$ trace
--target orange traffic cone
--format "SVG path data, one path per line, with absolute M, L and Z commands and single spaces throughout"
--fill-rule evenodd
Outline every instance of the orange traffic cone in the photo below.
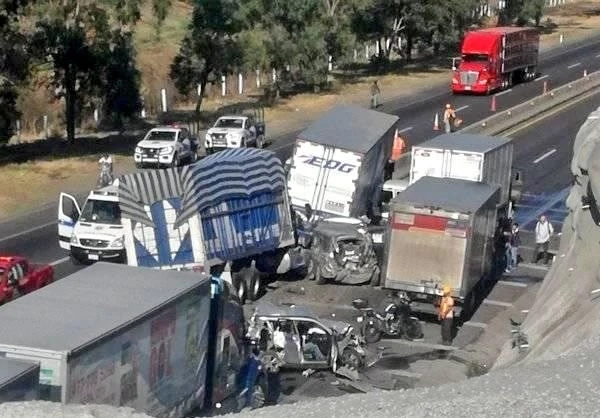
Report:
M 490 110 L 493 112 L 497 111 L 496 110 L 496 97 L 497 96 L 493 95 L 491 101 L 491 105 Z
M 437 112 L 435 115 L 433 127 L 433 130 L 440 130 L 439 121 L 439 115 Z

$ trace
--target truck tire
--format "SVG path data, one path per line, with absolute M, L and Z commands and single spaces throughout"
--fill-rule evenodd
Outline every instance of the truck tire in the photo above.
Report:
M 244 279 L 246 284 L 246 288 L 248 293 L 248 297 L 251 301 L 255 301 L 259 299 L 262 295 L 263 288 L 262 283 L 260 272 L 254 267 L 244 268 L 240 273 Z
M 380 267 L 376 265 L 370 279 L 369 285 L 372 287 L 376 287 L 380 285 L 381 279 L 381 272 Z
M 179 165 L 178 156 L 177 154 L 174 154 L 172 162 L 170 165 L 171 168 L 174 168 L 178 166 Z
M 235 290 L 240 303 L 242 305 L 246 304 L 247 292 L 247 287 L 246 282 L 240 272 L 232 274 L 232 283 Z

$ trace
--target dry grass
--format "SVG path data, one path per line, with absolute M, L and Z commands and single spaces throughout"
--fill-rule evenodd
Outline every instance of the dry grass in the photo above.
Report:
M 0 168 L 0 173 L 4 186 L 0 194 L 0 218 L 4 218 L 55 199 L 60 191 L 78 191 L 90 188 L 95 184 L 97 172 L 96 158 L 72 158 L 7 165 Z M 136 34 L 139 67 L 142 72 L 145 97 L 159 97 L 158 93 L 168 78 L 169 65 L 177 51 L 191 13 L 190 7 L 181 2 L 175 2 L 173 10 L 164 24 L 161 40 L 156 40 L 150 10 L 146 8 Z M 340 86 L 335 94 L 299 94 L 266 111 L 266 118 L 272 132 L 284 128 L 299 128 L 338 102 L 365 104 L 368 100 L 368 87 L 374 77 L 365 77 L 348 84 Z M 566 6 L 545 16 L 558 26 L 552 34 L 543 35 L 542 44 L 547 46 L 556 45 L 561 32 L 567 41 L 586 37 L 600 28 L 600 0 L 592 0 Z M 381 87 L 383 99 L 387 97 L 413 93 L 436 82 L 446 80 L 449 74 L 445 68 L 435 72 L 408 71 L 404 74 L 377 77 Z M 232 96 L 226 98 L 208 99 L 203 106 L 206 110 L 241 101 L 241 96 Z M 116 156 L 115 165 L 119 172 L 126 172 L 132 169 L 132 158 Z M 171 99 L 174 95 L 172 87 L 168 86 Z
M 43 204 L 57 197 L 60 192 L 79 191 L 85 188 L 94 188 L 97 177 L 97 159 L 93 157 L 80 157 L 74 158 L 31 162 L 20 164 L 10 164 L 0 168 L 0 175 L 3 181 L 3 186 L 0 195 L 0 218 L 5 218 Z M 131 165 L 130 158 L 116 156 L 114 165 L 123 172 L 128 170 Z

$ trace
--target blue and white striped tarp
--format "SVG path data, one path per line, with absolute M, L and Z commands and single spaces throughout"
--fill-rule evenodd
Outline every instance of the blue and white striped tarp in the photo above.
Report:
M 285 188 L 285 175 L 282 163 L 273 152 L 254 148 L 242 148 L 222 151 L 207 157 L 194 164 L 181 168 L 148 170 L 122 176 L 119 180 L 119 197 L 121 210 L 123 216 L 150 226 L 155 226 L 145 212 L 144 205 L 150 205 L 157 201 L 178 197 L 182 198 L 181 209 L 173 227 L 178 227 L 191 217 L 208 208 L 230 199 L 248 198 L 262 193 L 277 192 Z

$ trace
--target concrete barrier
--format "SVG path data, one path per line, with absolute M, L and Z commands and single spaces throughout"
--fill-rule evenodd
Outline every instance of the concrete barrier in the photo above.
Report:
M 531 118 L 548 111 L 553 108 L 600 87 L 600 71 L 590 73 L 579 79 L 559 87 L 511 108 L 497 113 L 476 123 L 470 125 L 463 128 L 459 132 L 465 133 L 497 135 L 513 127 L 518 125 Z

